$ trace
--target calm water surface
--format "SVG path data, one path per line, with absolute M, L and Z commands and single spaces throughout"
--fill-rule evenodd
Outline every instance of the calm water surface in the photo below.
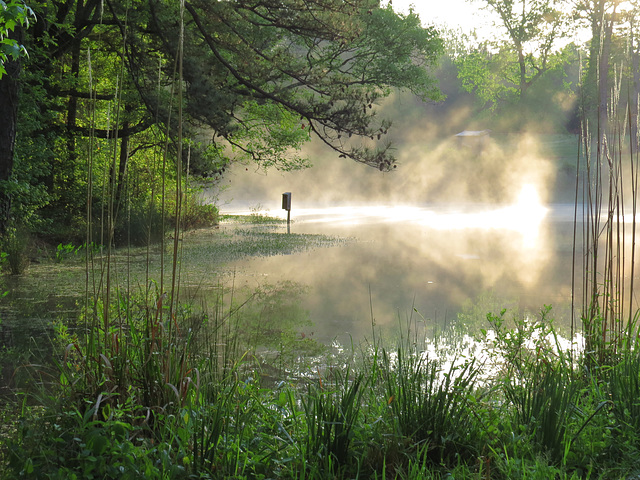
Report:
M 371 314 L 380 328 L 394 328 L 411 318 L 423 322 L 428 330 L 436 331 L 457 320 L 458 313 L 471 311 L 471 304 L 479 307 L 479 323 L 487 312 L 511 307 L 536 312 L 546 304 L 553 306 L 554 316 L 561 324 L 570 321 L 573 226 L 574 206 L 566 204 L 541 205 L 534 189 L 526 187 L 514 204 L 505 206 L 474 204 L 409 206 L 395 205 L 373 205 L 300 209 L 292 211 L 291 232 L 335 235 L 354 239 L 344 244 L 285 256 L 247 259 L 236 263 L 236 284 L 257 286 L 290 280 L 309 287 L 302 301 L 314 324 L 315 337 L 327 342 L 334 338 L 359 338 L 371 334 Z M 279 231 L 286 236 L 286 225 Z

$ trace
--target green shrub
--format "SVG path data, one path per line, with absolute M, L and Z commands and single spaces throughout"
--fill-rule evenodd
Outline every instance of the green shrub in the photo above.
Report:
M 209 227 L 218 225 L 219 221 L 219 210 L 214 204 L 204 204 L 199 202 L 195 196 L 187 196 L 182 206 L 181 219 L 182 228 L 186 230 Z M 175 224 L 175 216 L 171 219 L 173 224 Z
M 181 230 L 186 230 L 216 226 L 219 222 L 219 209 L 213 204 L 204 203 L 200 198 L 197 191 L 191 191 L 183 196 L 179 211 L 180 224 Z M 166 198 L 167 220 L 174 229 L 178 218 L 175 196 L 169 196 Z
M 86 409 L 83 413 L 73 406 L 54 402 L 37 421 L 31 424 L 23 422 L 18 430 L 18 438 L 8 441 L 8 478 L 96 479 L 157 479 L 186 477 L 185 467 L 175 463 L 169 454 L 170 446 L 165 444 L 153 445 L 140 428 L 130 422 L 135 419 L 139 422 L 145 418 L 141 412 L 117 410 L 107 405 L 101 407 L 98 403 L 85 405 Z
M 30 236 L 26 229 L 18 228 L 11 228 L 5 234 L 2 239 L 2 266 L 6 269 L 13 275 L 18 275 L 24 273 L 30 262 L 29 256 Z
M 114 239 L 115 245 L 120 246 L 130 245 L 137 246 L 145 246 L 158 243 L 164 238 L 170 227 L 169 222 L 158 205 L 144 204 L 136 205 L 131 206 L 128 211 L 122 211 L 117 218 L 114 233 Z

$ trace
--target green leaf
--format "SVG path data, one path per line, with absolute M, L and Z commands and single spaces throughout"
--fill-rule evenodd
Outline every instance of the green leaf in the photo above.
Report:
M 9 40 L 10 39 L 6 39 L 0 42 L 0 55 L 5 55 L 6 58 L 11 57 L 15 60 L 19 58 L 22 52 L 22 47 L 17 42 Z

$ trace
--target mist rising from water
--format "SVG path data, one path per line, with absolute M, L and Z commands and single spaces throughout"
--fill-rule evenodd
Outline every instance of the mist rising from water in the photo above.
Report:
M 572 218 L 564 213 L 559 224 L 557 208 L 551 216 L 548 203 L 554 183 L 553 163 L 532 136 L 491 136 L 464 140 L 452 134 L 444 138 L 419 137 L 419 127 L 403 134 L 414 141 L 398 145 L 398 170 L 387 174 L 347 161 L 334 158 L 333 153 L 315 144 L 309 150 L 315 167 L 304 171 L 287 173 L 269 172 L 265 174 L 240 165 L 232 170 L 230 188 L 221 196 L 223 213 L 250 213 L 251 209 L 283 217 L 287 213 L 281 210 L 281 193 L 292 192 L 292 233 L 317 233 L 357 237 L 357 243 L 290 256 L 247 260 L 238 264 L 238 276 L 248 287 L 288 280 L 310 287 L 305 306 L 321 332 L 366 332 L 370 327 L 370 301 L 374 304 L 377 325 L 393 325 L 414 309 L 429 322 L 453 322 L 462 305 L 489 292 L 497 292 L 504 306 L 515 305 L 535 311 L 544 304 L 565 305 L 570 297 L 571 249 L 566 227 Z M 557 257 L 558 248 L 563 249 L 562 258 Z
M 397 145 L 398 168 L 391 173 L 383 173 L 347 160 L 335 158 L 334 152 L 318 144 L 309 145 L 308 153 L 314 165 L 311 169 L 295 172 L 282 173 L 277 171 L 263 172 L 246 166 L 235 165 L 227 179 L 229 189 L 220 196 L 222 204 L 228 203 L 234 210 L 260 205 L 266 210 L 278 210 L 280 206 L 280 193 L 289 191 L 293 193 L 294 208 L 323 206 L 370 205 L 483 204 L 512 204 L 517 202 L 523 187 L 527 185 L 534 189 L 542 204 L 548 200 L 548 186 L 553 183 L 553 173 L 549 160 L 539 153 L 534 137 L 512 136 L 470 138 L 460 138 L 453 135 L 443 138 L 433 139 L 427 138 Z
M 571 292 L 572 209 L 554 203 L 573 198 L 575 175 L 574 160 L 559 159 L 549 147 L 552 142 L 573 142 L 565 136 L 506 135 L 492 132 L 487 136 L 456 137 L 461 131 L 486 129 L 481 123 L 468 124 L 471 105 L 462 101 L 446 105 L 424 105 L 404 95 L 393 95 L 383 106 L 383 116 L 395 119 L 389 138 L 394 144 L 399 167 L 388 174 L 342 159 L 318 141 L 310 143 L 305 150 L 314 166 L 309 170 L 285 173 L 256 171 L 253 166 L 235 165 L 226 181 L 229 188 L 219 196 L 222 213 L 249 213 L 253 210 L 283 217 L 287 214 L 281 208 L 281 193 L 292 192 L 292 233 L 322 233 L 357 237 L 357 243 L 290 256 L 248 260 L 237 267 L 248 286 L 288 279 L 311 287 L 306 305 L 315 324 L 322 324 L 327 332 L 368 330 L 371 300 L 377 324 L 397 324 L 398 317 L 416 311 L 431 323 L 454 321 L 464 304 L 495 294 L 498 308 L 512 306 L 536 310 L 544 304 L 553 304 L 557 312 L 569 303 Z

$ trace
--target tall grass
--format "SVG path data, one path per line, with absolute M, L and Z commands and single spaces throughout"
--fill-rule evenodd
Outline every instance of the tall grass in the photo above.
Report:
M 34 388 L 23 404 L 22 417 L 11 440 L 6 439 L 7 478 L 68 478 L 73 475 L 86 478 L 318 478 L 442 478 L 448 473 L 459 478 L 588 478 L 596 473 L 604 478 L 618 478 L 631 471 L 636 453 L 638 366 L 637 355 L 617 364 L 600 381 L 574 369 L 570 357 L 545 348 L 556 334 L 551 326 L 546 331 L 551 336 L 526 345 L 507 335 L 511 330 L 495 333 L 492 344 L 483 343 L 492 360 L 482 363 L 458 356 L 448 365 L 436 356 L 425 356 L 425 343 L 401 338 L 395 349 L 382 345 L 382 340 L 317 360 L 314 370 L 281 371 L 281 379 L 261 376 L 263 367 L 243 340 L 243 311 L 221 297 L 205 316 L 180 306 L 172 329 L 165 321 L 155 321 L 159 309 L 168 310 L 164 305 L 144 303 L 144 292 L 111 306 L 110 330 L 104 333 L 101 318 L 86 340 L 60 325 L 56 337 L 56 365 L 32 367 L 33 377 L 43 388 Z M 509 361 L 520 363 L 520 369 L 508 368 Z M 507 365 L 496 372 L 495 364 Z
M 351 372 L 348 368 L 344 374 L 336 370 L 325 381 L 314 386 L 309 385 L 306 397 L 302 398 L 306 424 L 306 434 L 304 438 L 304 454 L 307 459 L 306 464 L 310 469 L 312 478 L 322 473 L 344 476 L 345 470 L 356 455 L 353 450 L 356 436 L 356 429 L 361 420 L 359 416 L 364 390 L 367 386 L 362 374 L 357 374 L 354 379 L 349 378 Z
M 597 80 L 600 98 L 597 119 L 584 118 L 580 138 L 581 147 L 578 160 L 576 201 L 582 204 L 582 244 L 575 249 L 581 253 L 582 263 L 580 274 L 582 278 L 582 325 L 585 336 L 585 351 L 592 366 L 615 363 L 637 328 L 635 320 L 638 304 L 634 292 L 637 224 L 638 186 L 638 127 L 637 114 L 638 92 L 623 65 L 614 65 L 615 73 L 609 72 L 609 59 L 600 58 L 601 74 Z M 612 40 L 603 34 L 604 43 Z
M 616 434 L 621 438 L 631 440 L 634 448 L 639 450 L 640 446 L 640 438 L 637 433 L 640 432 L 640 404 L 637 399 L 640 399 L 640 353 L 635 351 L 631 354 L 625 355 L 621 361 L 610 371 L 609 380 L 612 408 L 612 412 L 616 420 Z
M 395 355 L 383 352 L 383 362 L 386 390 L 389 404 L 393 413 L 398 435 L 423 449 L 422 453 L 437 464 L 455 459 L 468 459 L 479 453 L 476 449 L 483 431 L 474 418 L 470 408 L 475 390 L 475 385 L 478 369 L 473 360 L 460 365 L 451 364 L 447 369 L 443 370 L 437 361 L 425 357 L 416 351 L 411 352 L 400 346 Z
M 571 447 L 568 435 L 568 429 L 575 414 L 575 407 L 578 397 L 578 383 L 574 381 L 571 369 L 564 368 L 560 365 L 552 365 L 542 362 L 533 369 L 530 374 L 521 379 L 510 377 L 505 379 L 504 385 L 505 397 L 513 406 L 514 420 L 513 424 L 516 430 L 521 430 L 526 440 L 535 442 L 540 446 L 540 451 L 549 456 L 554 463 L 561 464 L 567 449 Z

